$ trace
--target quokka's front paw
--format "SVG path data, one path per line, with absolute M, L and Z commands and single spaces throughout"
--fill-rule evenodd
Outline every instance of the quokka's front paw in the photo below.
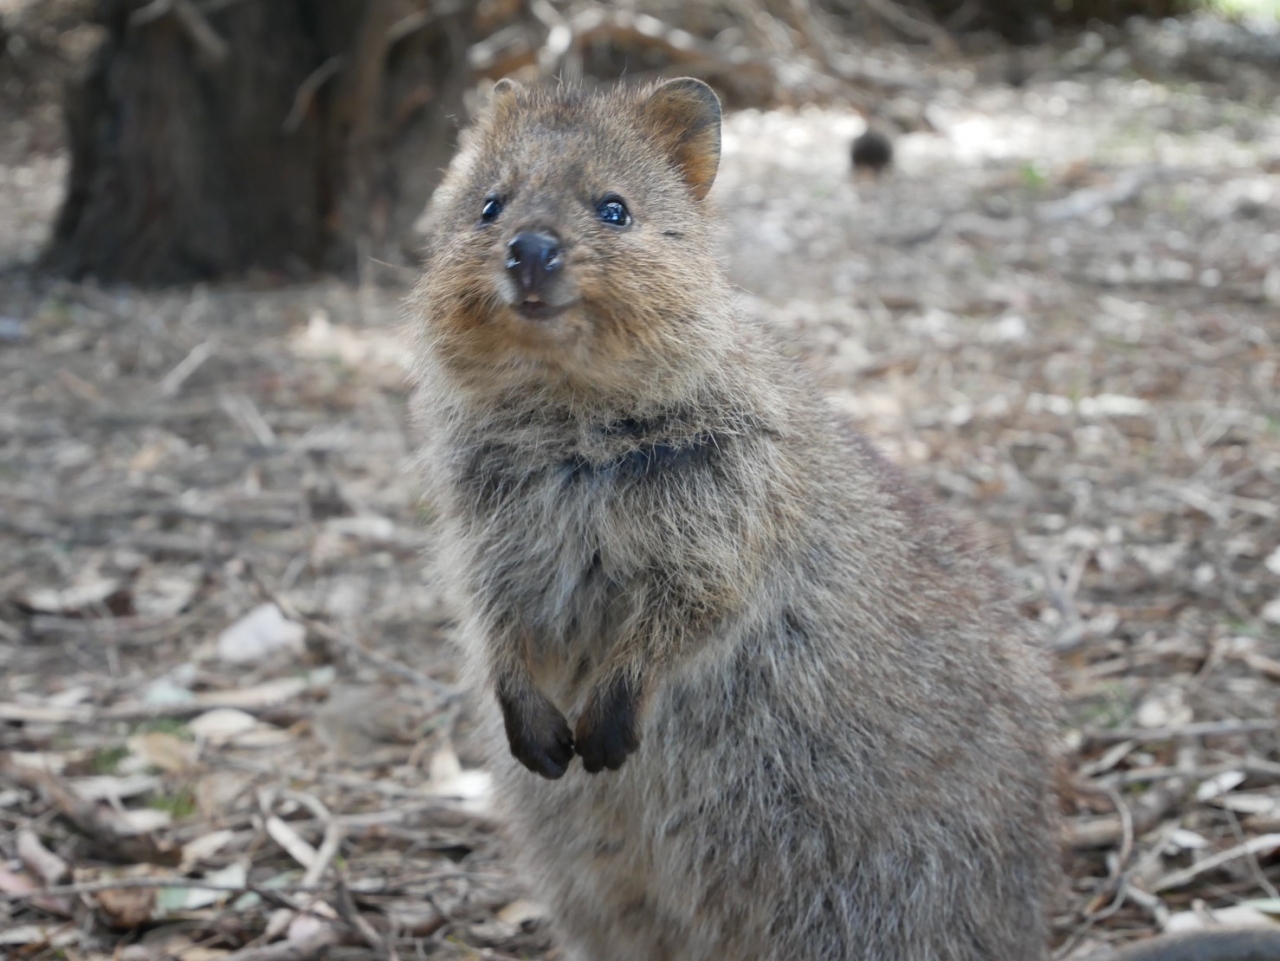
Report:
M 632 686 L 625 678 L 617 678 L 593 696 L 577 723 L 575 739 L 577 753 L 582 757 L 585 770 L 590 773 L 597 773 L 604 769 L 618 770 L 629 755 L 638 748 L 640 741 L 638 726 L 638 698 Z
M 574 736 L 564 716 L 541 692 L 534 690 L 514 696 L 499 695 L 511 754 L 528 769 L 548 779 L 558 779 L 564 774 L 574 754 Z

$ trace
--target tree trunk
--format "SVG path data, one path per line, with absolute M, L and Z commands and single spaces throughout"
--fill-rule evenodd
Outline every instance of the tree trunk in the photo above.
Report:
M 225 0 L 197 5 L 191 0 L 99 0 L 99 15 L 107 36 L 86 76 L 69 92 L 67 114 L 72 162 L 68 190 L 46 258 L 47 266 L 73 275 L 146 284 L 173 283 L 260 270 L 298 274 L 320 269 L 351 271 L 360 253 L 402 262 L 412 247 L 411 228 L 451 150 L 467 76 L 470 5 L 454 4 L 451 13 L 434 13 L 430 0 Z

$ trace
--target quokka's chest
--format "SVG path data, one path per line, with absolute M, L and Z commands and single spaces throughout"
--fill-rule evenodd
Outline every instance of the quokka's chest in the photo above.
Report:
M 539 458 L 519 457 L 499 444 L 478 445 L 454 462 L 454 480 L 472 590 L 485 604 L 507 606 L 541 642 L 555 647 L 572 646 L 578 637 L 609 634 L 657 598 L 673 571 L 685 567 L 684 558 L 698 551 L 698 538 L 693 529 L 700 511 L 690 499 L 714 481 L 719 451 L 696 438 L 679 443 L 638 443 L 600 452 L 567 447 Z
M 564 504 L 570 509 L 616 509 L 631 501 L 643 501 L 669 492 L 713 471 L 722 454 L 720 443 L 712 432 L 695 432 L 679 439 L 649 438 L 633 435 L 642 428 L 609 428 L 599 429 L 587 444 L 548 442 L 544 444 L 520 445 L 497 440 L 459 446 L 451 460 L 451 481 L 463 494 L 469 508 L 480 515 L 529 506 Z
M 556 575 L 592 582 L 622 576 L 628 569 L 648 562 L 660 541 L 677 551 L 681 519 L 697 509 L 694 503 L 716 488 L 723 454 L 714 436 L 695 433 L 676 440 L 635 437 L 617 428 L 618 437 L 605 430 L 593 445 L 551 444 L 531 449 L 493 441 L 470 446 L 453 459 L 452 480 L 460 511 L 475 539 L 487 549 L 503 549 L 563 567 Z

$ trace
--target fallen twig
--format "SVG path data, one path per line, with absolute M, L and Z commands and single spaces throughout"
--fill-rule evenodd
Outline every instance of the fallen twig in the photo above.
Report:
M 369 947 L 380 953 L 386 953 L 386 942 L 360 913 L 345 883 L 341 879 L 337 882 L 334 903 L 340 917 L 356 930 Z
M 266 890 L 273 894 L 327 894 L 332 892 L 332 886 L 280 885 L 265 889 L 249 884 L 227 884 L 192 878 L 166 876 L 162 877 L 132 877 L 47 887 L 18 892 L 0 891 L 0 901 L 24 901 L 44 897 L 65 897 L 99 893 L 103 891 L 133 889 L 197 889 L 234 894 L 261 893 Z
M 162 397 L 169 398 L 176 396 L 187 379 L 215 353 L 218 345 L 216 340 L 210 339 L 195 346 L 157 385 L 157 394 Z
M 1190 738 L 1237 735 L 1273 731 L 1280 729 L 1280 720 L 1248 719 L 1228 719 L 1217 721 L 1191 723 L 1183 725 L 1145 729 L 1139 728 L 1120 728 L 1108 730 L 1093 730 L 1085 733 L 1086 742 L 1097 745 L 1130 740 L 1141 743 Z
M 1242 857 L 1253 857 L 1259 854 L 1269 854 L 1280 848 L 1280 834 L 1268 834 L 1253 838 L 1245 842 L 1211 856 L 1185 869 L 1173 872 L 1157 880 L 1150 888 L 1153 893 L 1184 885 L 1202 874 Z
M 1063 828 L 1064 844 L 1078 850 L 1109 847 L 1122 841 L 1127 856 L 1132 847 L 1132 838 L 1153 828 L 1167 813 L 1175 808 L 1185 793 L 1182 782 L 1175 782 L 1149 790 L 1137 802 L 1127 809 L 1121 804 L 1116 814 L 1076 819 L 1067 823 Z
M 119 859 L 171 866 L 176 866 L 180 859 L 180 848 L 172 841 L 132 831 L 114 807 L 104 803 L 85 800 L 49 772 L 16 764 L 0 754 L 0 777 L 36 791 L 84 835 Z
M 111 890 L 140 889 L 197 889 L 238 895 L 252 893 L 270 898 L 279 895 L 334 895 L 338 883 L 322 885 L 292 884 L 273 885 L 268 888 L 250 883 L 230 884 L 194 878 L 169 876 L 137 876 L 46 887 L 14 892 L 0 890 L 0 901 L 19 902 L 57 897 L 71 897 Z M 371 891 L 357 890 L 354 895 L 361 898 L 399 896 L 399 892 L 413 885 L 438 881 L 471 880 L 508 881 L 504 875 L 459 870 L 455 871 L 428 872 L 408 877 L 381 890 Z
M 266 945 L 242 949 L 223 956 L 224 961 L 314 961 L 323 949 L 339 941 L 339 933 L 334 928 L 326 928 L 310 937 L 296 941 L 284 941 Z

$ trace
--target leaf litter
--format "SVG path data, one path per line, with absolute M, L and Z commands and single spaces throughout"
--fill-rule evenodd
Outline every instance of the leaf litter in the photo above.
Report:
M 1055 650 L 1066 695 L 1064 828 L 1070 889 L 1054 920 L 1064 954 L 1168 929 L 1277 921 L 1280 898 L 1280 252 L 1280 122 L 1269 107 L 1280 90 L 1264 70 L 1188 71 L 1194 29 L 1147 25 L 1125 48 L 1090 41 L 1029 55 L 1036 67 L 1019 87 L 1001 81 L 1000 53 L 914 67 L 931 86 L 927 125 L 899 137 L 893 172 L 872 182 L 849 178 L 846 148 L 863 121 L 841 106 L 735 113 L 727 119 L 723 173 L 713 196 L 724 220 L 724 257 L 745 309 L 786 330 L 793 351 L 814 366 L 833 403 L 986 538 Z M 514 877 L 488 799 L 488 777 L 471 741 L 475 704 L 462 693 L 444 605 L 422 573 L 423 536 L 405 407 L 403 276 L 355 287 L 334 280 L 282 287 L 268 279 L 151 293 L 52 281 L 17 268 L 0 275 L 2 344 L 4 479 L 0 494 L 0 943 L 16 957 L 100 959 L 432 956 L 442 958 L 555 957 L 546 913 Z M 22 168 L 37 171 L 47 224 L 65 163 L 57 157 Z

